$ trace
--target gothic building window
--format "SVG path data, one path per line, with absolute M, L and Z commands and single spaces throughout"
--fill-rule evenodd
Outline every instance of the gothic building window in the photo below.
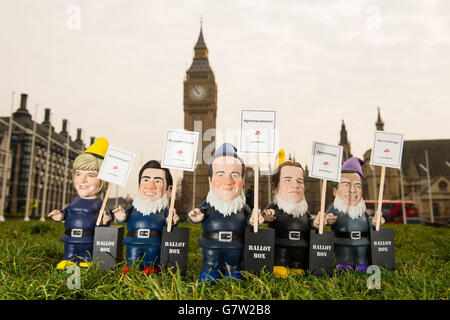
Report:
M 445 181 L 441 181 L 438 186 L 440 191 L 442 192 L 446 192 L 447 190 L 448 185 Z

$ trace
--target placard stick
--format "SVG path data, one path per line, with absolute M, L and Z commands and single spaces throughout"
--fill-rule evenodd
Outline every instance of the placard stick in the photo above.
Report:
M 172 169 L 173 186 L 172 187 L 171 199 L 170 204 L 168 217 L 169 221 L 168 223 L 167 230 L 169 232 L 171 232 L 173 218 L 173 214 L 175 201 L 176 196 L 177 184 L 179 170 L 177 169 Z
M 384 187 L 385 175 L 385 171 L 386 167 L 382 165 L 381 170 L 380 184 L 379 193 L 377 206 L 377 210 L 375 215 L 376 217 L 376 231 L 379 231 L 380 225 L 380 221 L 382 214 L 382 203 Z
M 322 185 L 321 198 L 321 202 L 319 216 L 319 234 L 323 234 L 324 219 L 325 211 L 325 205 L 326 191 L 327 181 L 326 179 L 322 179 Z
M 253 229 L 256 234 L 258 231 L 258 215 L 257 210 L 258 212 L 259 194 L 259 162 L 259 158 L 257 154 L 256 159 L 256 163 L 254 167 L 254 210 L 255 214 L 254 215 L 252 214 L 254 222 Z
M 101 207 L 99 215 L 97 220 L 96 225 L 99 226 L 102 220 L 104 213 L 105 208 L 107 203 L 108 197 L 109 199 L 109 194 L 111 190 L 112 186 L 112 183 L 109 183 L 108 186 L 105 196 L 103 200 L 102 207 Z

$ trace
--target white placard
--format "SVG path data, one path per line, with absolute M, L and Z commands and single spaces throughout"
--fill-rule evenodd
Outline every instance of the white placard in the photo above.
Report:
M 312 155 L 312 162 L 311 169 L 309 173 L 309 176 L 314 178 L 325 179 L 330 181 L 339 182 L 340 180 L 342 160 L 343 146 L 331 145 L 318 142 L 313 142 Z
M 388 133 L 383 131 L 376 131 L 371 156 L 370 164 L 373 165 L 382 166 L 400 169 L 401 165 L 403 146 L 403 134 Z
M 98 175 L 98 179 L 124 187 L 132 168 L 135 158 L 135 154 L 131 152 L 126 151 L 113 147 L 109 146 L 104 159 Z
M 166 138 L 165 142 L 162 162 L 161 166 L 164 168 L 169 168 L 190 171 L 194 171 L 196 158 L 198 141 L 199 137 L 199 132 L 180 130 L 168 130 L 166 133 Z
M 239 152 L 246 153 L 275 153 L 275 137 L 276 111 L 266 110 L 241 110 L 241 123 L 240 146 Z

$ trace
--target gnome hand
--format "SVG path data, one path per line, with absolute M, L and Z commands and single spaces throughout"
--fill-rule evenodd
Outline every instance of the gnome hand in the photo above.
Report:
M 125 209 L 120 206 L 119 207 L 113 210 L 112 212 L 114 215 L 117 221 L 122 221 L 126 220 L 126 214 Z
M 204 214 L 199 210 L 201 209 L 196 208 L 192 210 L 187 214 L 193 223 L 197 223 L 202 221 L 204 218 Z
M 48 214 L 48 217 L 51 217 L 54 221 L 59 222 L 63 220 L 64 218 L 64 217 L 63 213 L 59 210 L 56 209 L 54 210 Z
M 313 221 L 313 226 L 318 229 L 319 227 L 319 217 L 317 214 L 317 216 Z
M 376 223 L 376 217 L 375 215 L 372 219 L 372 223 L 375 227 Z M 380 217 L 380 224 L 384 224 L 385 223 L 385 219 L 382 217 Z
M 335 223 L 337 219 L 337 216 L 333 215 L 335 214 L 329 213 L 328 213 L 325 218 L 326 223 L 330 225 Z
M 276 218 L 275 214 L 275 210 L 273 209 L 266 209 L 264 210 L 263 211 L 263 216 L 266 222 L 273 222 Z
M 176 209 L 174 207 L 173 212 L 172 223 L 175 224 L 177 224 L 180 218 L 179 217 L 176 213 Z M 169 223 L 169 217 L 166 218 L 167 223 Z
M 259 209 L 253 209 L 252 214 L 249 221 L 251 225 L 255 226 L 255 217 L 257 217 L 257 221 L 258 225 L 264 223 L 264 218 L 261 214 L 261 210 Z
M 110 215 L 105 209 L 105 211 L 102 217 L 102 225 L 106 225 L 112 220 Z

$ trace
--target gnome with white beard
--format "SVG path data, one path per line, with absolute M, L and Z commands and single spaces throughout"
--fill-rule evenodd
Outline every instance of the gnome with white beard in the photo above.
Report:
M 199 206 L 188 213 L 190 220 L 194 223 L 202 223 L 202 237 L 198 243 L 202 249 L 203 261 L 199 280 L 213 284 L 224 275 L 228 279 L 241 279 L 242 257 L 244 242 L 245 229 L 250 228 L 256 218 L 260 225 L 264 220 L 259 211 L 252 216 L 252 212 L 246 204 L 246 199 L 243 190 L 245 165 L 243 161 L 237 154 L 237 149 L 229 143 L 223 143 L 216 151 L 208 167 L 210 190 L 206 199 Z
M 278 153 L 274 166 L 274 172 L 272 176 L 272 181 L 274 188 L 274 198 L 273 202 L 269 204 L 263 212 L 263 216 L 269 227 L 275 229 L 275 236 L 274 265 L 273 272 L 275 276 L 284 278 L 290 274 L 295 275 L 303 275 L 308 265 L 308 245 L 310 231 L 312 227 L 312 219 L 308 211 L 308 206 L 304 196 L 305 189 L 304 182 L 304 171 L 300 163 L 287 160 L 283 148 Z
M 160 261 L 162 229 L 168 224 L 169 202 L 168 197 L 171 193 L 173 181 L 170 172 L 167 168 L 162 168 L 159 162 L 155 160 L 151 160 L 142 167 L 139 173 L 139 189 L 136 197 L 132 204 L 126 211 L 120 207 L 116 208 L 113 212 L 118 223 L 127 223 L 128 232 L 124 241 L 126 245 L 126 265 L 123 270 L 122 275 L 128 273 L 131 267 L 135 265 L 142 269 L 144 274 L 159 273 L 160 271 L 159 265 Z M 174 210 L 173 219 L 173 224 L 177 223 L 179 218 Z M 138 264 L 142 260 L 143 264 Z
M 354 271 L 366 271 L 368 266 L 369 231 L 374 228 L 375 218 L 370 218 L 366 211 L 366 207 L 362 195 L 364 176 L 361 166 L 365 162 L 357 157 L 352 157 L 343 164 L 341 170 L 341 178 L 339 184 L 335 187 L 333 191 L 335 199 L 332 205 L 327 211 L 326 220 L 327 224 L 332 224 L 331 228 L 335 234 L 335 258 L 337 266 L 337 270 L 341 272 L 345 270 Z M 318 219 L 316 219 L 313 224 L 318 225 Z M 381 223 L 386 222 L 381 217 Z

